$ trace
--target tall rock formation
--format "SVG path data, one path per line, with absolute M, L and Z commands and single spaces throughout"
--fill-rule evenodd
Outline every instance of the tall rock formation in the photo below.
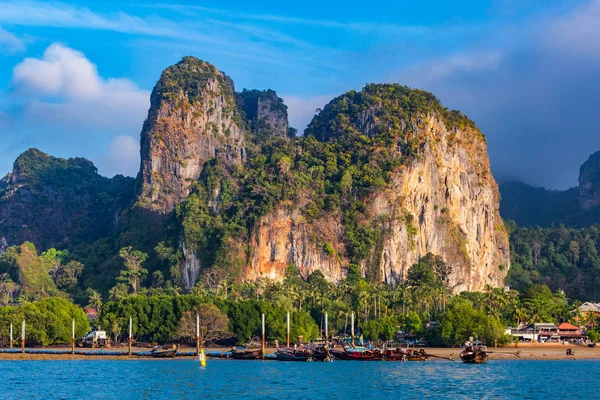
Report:
M 500 287 L 510 265 L 507 235 L 498 212 L 498 188 L 490 172 L 485 139 L 474 123 L 458 112 L 445 109 L 432 94 L 397 85 L 367 85 L 362 92 L 351 91 L 333 100 L 314 118 L 302 139 L 288 135 L 287 108 L 273 91 L 246 90 L 234 95 L 232 80 L 210 64 L 188 56 L 176 65 L 166 69 L 152 93 L 150 112 L 142 130 L 139 206 L 166 215 L 179 203 L 177 238 L 184 257 L 181 274 L 186 288 L 192 287 L 203 269 L 238 271 L 243 279 L 281 279 L 292 264 L 304 278 L 318 269 L 330 280 L 340 281 L 352 263 L 358 266 L 366 277 L 391 283 L 402 282 L 411 266 L 429 252 L 442 256 L 452 270 L 446 282 L 456 291 L 481 289 L 487 284 Z
M 596 152 L 590 156 L 586 162 L 580 167 L 579 184 L 579 200 L 581 208 L 585 210 L 589 210 L 600 204 L 600 152 Z
M 428 252 L 442 256 L 452 269 L 447 283 L 456 291 L 482 289 L 486 284 L 501 286 L 510 264 L 507 234 L 498 211 L 498 189 L 490 171 L 485 139 L 473 123 L 459 113 L 445 110 L 432 95 L 397 85 L 369 85 L 361 93 L 351 92 L 339 97 L 326 106 L 307 128 L 306 134 L 337 148 L 344 148 L 358 142 L 366 144 L 355 152 L 370 151 L 368 161 L 359 168 L 379 171 L 387 160 L 397 160 L 398 166 L 392 168 L 377 188 L 370 185 L 361 201 L 364 209 L 357 222 L 376 239 L 367 256 L 359 262 L 364 274 L 391 283 L 403 281 L 409 268 Z M 304 277 L 318 268 L 331 280 L 342 279 L 352 256 L 347 245 L 360 246 L 360 241 L 348 244 L 348 214 L 343 210 L 321 214 L 321 218 L 308 222 L 302 210 L 310 200 L 303 198 L 289 206 L 279 207 L 261 219 L 252 240 L 252 255 L 246 275 L 252 279 L 264 277 L 281 279 L 288 264 L 293 263 Z M 347 179 L 378 179 L 368 172 L 363 175 L 354 169 Z M 378 162 L 378 154 L 385 154 Z M 360 157 L 350 152 L 350 157 Z
M 165 215 L 188 196 L 190 185 L 199 177 L 205 162 L 216 157 L 232 163 L 240 163 L 244 158 L 245 153 L 242 125 L 235 103 L 233 83 L 229 77 L 212 65 L 193 57 L 185 57 L 177 64 L 166 69 L 162 74 L 151 95 L 151 105 L 141 133 L 141 166 L 140 177 L 141 181 L 138 204 Z

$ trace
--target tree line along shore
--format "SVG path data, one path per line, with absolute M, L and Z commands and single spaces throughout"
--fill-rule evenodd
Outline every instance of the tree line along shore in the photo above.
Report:
M 598 316 L 594 314 L 580 315 L 577 311 L 579 302 L 569 300 L 562 291 L 553 292 L 545 285 L 530 285 L 523 291 L 488 287 L 482 292 L 464 292 L 454 296 L 447 282 L 447 267 L 441 258 L 429 254 L 411 267 L 404 282 L 394 286 L 364 279 L 357 268 L 351 268 L 345 279 L 336 284 L 327 281 L 320 271 L 315 271 L 305 279 L 301 279 L 296 268 L 290 264 L 283 281 L 235 282 L 212 271 L 206 271 L 191 293 L 183 293 L 179 287 L 146 287 L 142 285 L 144 253 L 126 247 L 121 252 L 123 267 L 117 290 L 112 290 L 105 300 L 98 292 L 88 291 L 87 301 L 77 304 L 63 292 L 54 292 L 46 298 L 42 292 L 32 299 L 23 298 L 11 299 L 0 310 L 0 346 L 8 346 L 10 324 L 18 328 L 25 319 L 27 323 L 26 346 L 47 346 L 71 343 L 71 319 L 76 321 L 76 336 L 81 337 L 92 328 L 105 330 L 115 344 L 126 341 L 130 317 L 136 341 L 147 343 L 195 343 L 195 316 L 199 315 L 206 333 L 202 344 L 244 344 L 260 334 L 261 314 L 265 314 L 267 327 L 266 338 L 269 342 L 284 341 L 286 334 L 286 314 L 290 311 L 293 341 L 300 337 L 305 341 L 323 337 L 325 312 L 329 318 L 329 335 L 347 335 L 351 331 L 349 314 L 356 313 L 355 331 L 369 341 L 419 340 L 430 346 L 458 346 L 471 336 L 487 344 L 501 346 L 513 344 L 515 339 L 506 333 L 506 327 L 542 322 L 568 322 L 587 327 L 587 335 L 593 341 L 597 341 Z M 84 310 L 97 317 L 90 323 Z M 65 279 L 60 273 L 52 279 Z M 58 265 L 59 270 L 70 263 Z

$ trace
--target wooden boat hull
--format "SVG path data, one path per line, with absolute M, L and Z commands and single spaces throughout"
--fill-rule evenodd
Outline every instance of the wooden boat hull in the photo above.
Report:
M 261 358 L 262 353 L 261 349 L 254 349 L 252 350 L 232 350 L 231 357 L 231 358 L 239 360 L 255 360 Z
M 321 351 L 319 350 L 314 350 L 311 355 L 314 360 L 320 361 L 324 361 L 328 358 L 329 354 L 330 353 L 326 350 Z
M 382 354 L 378 351 L 351 352 L 335 350 L 330 351 L 337 360 L 356 361 L 379 361 L 383 359 Z
M 426 356 L 409 356 L 408 358 L 407 356 L 407 361 L 427 361 L 430 359 Z
M 301 361 L 305 362 L 309 360 L 310 359 L 310 355 L 306 354 L 294 354 L 283 352 L 279 352 L 279 351 L 275 353 L 276 356 L 278 361 Z
M 163 348 L 165 349 L 159 347 L 154 349 L 150 352 L 151 356 L 155 358 L 172 358 L 176 356 L 178 348 L 178 346 L 174 346 L 176 347 L 167 348 Z
M 461 352 L 459 356 L 463 362 L 463 363 L 472 364 L 482 364 L 486 363 L 487 359 L 487 353 L 483 352 Z

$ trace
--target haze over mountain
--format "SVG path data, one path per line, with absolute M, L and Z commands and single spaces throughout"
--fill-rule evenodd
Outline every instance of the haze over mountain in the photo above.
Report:
M 582 164 L 579 170 L 579 185 L 564 191 L 552 190 L 532 186 L 516 181 L 510 181 L 500 184 L 501 201 L 500 210 L 502 217 L 507 220 L 513 220 L 520 226 L 539 226 L 543 227 L 563 225 L 570 227 L 584 227 L 600 223 L 600 172 L 600 151 L 589 156 L 586 162 Z

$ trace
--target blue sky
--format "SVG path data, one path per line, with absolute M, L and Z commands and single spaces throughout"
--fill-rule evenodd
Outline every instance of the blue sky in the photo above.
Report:
M 317 109 L 339 94 L 371 82 L 397 82 L 434 92 L 447 107 L 459 109 L 475 120 L 487 137 L 493 172 L 498 179 L 518 179 L 552 188 L 565 188 L 576 184 L 579 165 L 594 151 L 600 150 L 599 114 L 600 102 L 600 0 L 575 1 L 509 0 L 473 1 L 253 1 L 187 1 L 155 3 L 135 1 L 26 2 L 0 0 L 0 175 L 9 171 L 16 156 L 31 146 L 62 157 L 83 156 L 94 161 L 102 174 L 136 174 L 139 163 L 138 135 L 149 104 L 148 95 L 163 69 L 189 54 L 211 62 L 233 78 L 237 88 L 275 89 L 289 105 L 291 124 L 301 131 Z

